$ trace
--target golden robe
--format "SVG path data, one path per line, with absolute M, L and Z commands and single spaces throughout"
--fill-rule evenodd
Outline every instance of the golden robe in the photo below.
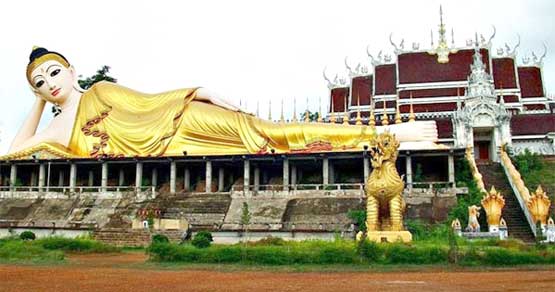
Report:
M 66 150 L 69 157 L 109 157 L 182 156 L 185 150 L 188 155 L 218 155 L 268 153 L 306 152 L 362 149 L 362 145 L 367 144 L 375 135 L 375 129 L 365 126 L 313 123 L 276 123 L 258 118 L 250 114 L 225 108 L 206 101 L 196 100 L 196 89 L 185 89 L 156 94 L 144 94 L 110 82 L 100 82 L 91 87 L 81 98 L 69 144 Z

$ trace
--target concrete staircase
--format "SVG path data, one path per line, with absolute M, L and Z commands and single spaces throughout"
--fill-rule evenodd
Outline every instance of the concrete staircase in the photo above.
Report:
M 507 224 L 509 237 L 520 239 L 526 242 L 534 242 L 534 237 L 527 220 L 511 187 L 506 177 L 501 164 L 491 162 L 489 163 L 479 163 L 478 166 L 479 172 L 482 174 L 484 183 L 488 192 L 492 185 L 502 194 L 505 200 L 505 205 L 502 211 L 502 218 L 504 218 Z
M 165 210 L 163 216 L 167 218 L 186 218 L 188 221 L 192 230 L 212 230 L 222 224 L 231 204 L 231 195 L 224 193 L 212 193 L 194 194 L 188 193 L 186 194 L 179 194 L 174 196 L 161 198 L 158 201 L 159 206 Z

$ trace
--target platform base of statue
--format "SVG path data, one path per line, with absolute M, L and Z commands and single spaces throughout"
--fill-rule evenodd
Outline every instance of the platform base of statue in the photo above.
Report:
M 411 242 L 412 240 L 412 234 L 408 231 L 371 231 L 367 233 L 367 236 L 368 240 L 376 242 L 390 242 L 388 243 L 397 242 Z

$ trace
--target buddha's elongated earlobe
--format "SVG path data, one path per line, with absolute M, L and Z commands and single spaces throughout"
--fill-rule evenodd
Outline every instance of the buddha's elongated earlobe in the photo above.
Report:
M 83 89 L 80 85 L 78 81 L 79 81 L 76 77 L 74 80 L 73 88 L 78 91 L 82 93 L 86 92 L 85 91 L 85 89 Z

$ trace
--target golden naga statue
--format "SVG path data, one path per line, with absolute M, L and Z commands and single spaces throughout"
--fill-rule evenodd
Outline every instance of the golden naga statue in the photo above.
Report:
M 527 206 L 535 222 L 541 222 L 541 225 L 544 226 L 546 225 L 548 216 L 550 210 L 550 206 L 551 202 L 546 193 L 539 185 L 535 191 L 527 202 Z
M 370 145 L 369 151 L 371 155 L 371 162 L 373 169 L 366 183 L 367 211 L 367 218 L 366 223 L 368 232 L 377 231 L 403 231 L 403 215 L 405 204 L 402 195 L 404 188 L 404 183 L 398 173 L 395 164 L 398 155 L 399 141 L 395 139 L 395 135 L 386 132 L 377 136 Z
M 496 190 L 494 186 L 492 186 L 489 192 L 482 198 L 481 203 L 486 213 L 487 219 L 488 224 L 490 232 L 497 231 L 499 226 L 503 208 L 505 204 L 505 201 L 501 193 Z
M 218 155 L 361 150 L 385 127 L 372 127 L 361 125 L 347 125 L 312 123 L 276 123 L 258 118 L 242 111 L 228 102 L 203 88 L 182 89 L 156 94 L 144 94 L 113 83 L 99 82 L 85 92 L 77 84 L 77 75 L 67 59 L 59 53 L 49 51 L 43 48 L 33 48 L 27 70 L 27 78 L 36 97 L 34 106 L 12 143 L 9 153 L 1 159 L 28 159 L 32 156 L 40 158 L 105 157 L 181 156 L 185 153 L 189 155 Z M 437 127 L 432 120 L 388 126 L 389 130 L 411 147 L 434 147 L 437 136 Z M 56 105 L 62 110 L 43 131 L 36 132 L 46 101 Z

